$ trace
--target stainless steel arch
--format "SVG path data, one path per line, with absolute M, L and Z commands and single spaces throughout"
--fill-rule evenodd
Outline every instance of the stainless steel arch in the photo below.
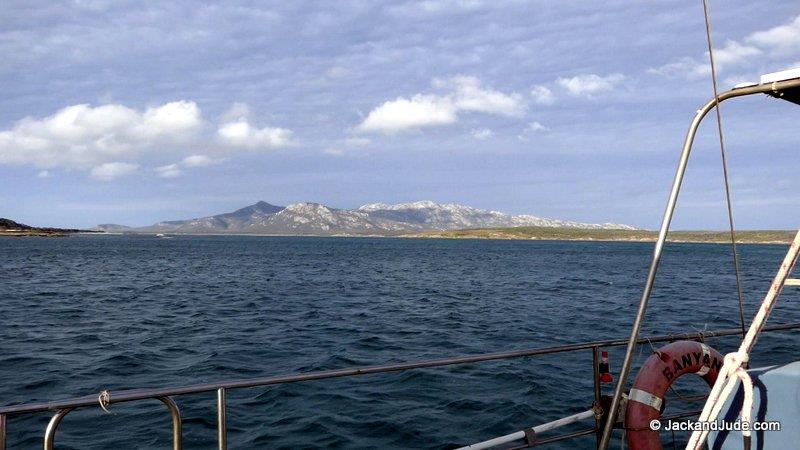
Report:
M 690 125 L 683 147 L 660 228 L 648 274 L 626 349 L 626 354 L 622 364 L 610 407 L 604 424 L 602 437 L 598 447 L 603 450 L 608 448 L 623 390 L 625 388 L 641 326 L 647 309 L 654 282 L 673 215 L 696 133 L 699 126 L 703 119 L 715 106 L 727 99 L 761 93 L 780 97 L 782 92 L 800 89 L 800 78 L 791 80 L 762 84 L 735 89 L 725 92 L 707 102 L 696 114 Z

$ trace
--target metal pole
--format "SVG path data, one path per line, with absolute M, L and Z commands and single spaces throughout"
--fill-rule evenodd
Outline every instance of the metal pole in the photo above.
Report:
M 56 431 L 59 425 L 62 420 L 73 408 L 66 408 L 58 411 L 50 420 L 46 429 L 45 434 L 43 446 L 44 450 L 53 450 L 54 446 L 54 439 Z
M 527 429 L 534 435 L 551 430 L 586 419 L 595 415 L 594 408 L 586 411 L 569 416 Z M 526 430 L 524 430 L 463 447 L 457 450 L 481 450 L 491 448 L 521 439 L 526 439 Z
M 219 450 L 227 450 L 227 439 L 226 416 L 226 392 L 225 388 L 219 388 L 217 391 L 217 424 L 218 444 Z
M 0 414 L 0 450 L 6 450 L 7 418 L 5 414 Z
M 158 400 L 165 404 L 169 410 L 172 418 L 173 442 L 173 450 L 182 450 L 182 421 L 180 411 L 176 403 L 169 397 L 159 397 Z
M 594 406 L 598 409 L 600 406 L 602 392 L 601 391 L 599 366 L 600 358 L 600 350 L 598 346 L 592 347 L 593 365 L 593 374 L 594 402 Z M 601 431 L 602 423 L 599 417 L 596 417 L 595 421 L 596 437 L 596 445 L 598 447 L 602 436 Z
M 770 86 L 761 85 L 728 91 L 707 102 L 696 114 L 689 128 L 684 144 L 660 228 L 648 274 L 626 349 L 626 353 L 621 367 L 618 381 L 615 388 L 609 411 L 606 411 L 606 417 L 599 449 L 604 450 L 608 448 L 622 392 L 625 387 L 631 366 L 636 344 L 647 308 L 662 253 L 676 205 L 694 139 L 698 126 L 707 113 L 721 102 L 729 98 L 756 93 L 762 93 L 778 89 L 784 85 L 793 86 L 798 84 L 798 80 L 792 80 L 791 83 L 774 83 Z

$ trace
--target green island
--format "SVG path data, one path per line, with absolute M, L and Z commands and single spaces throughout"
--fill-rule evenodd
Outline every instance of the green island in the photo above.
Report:
M 506 228 L 471 229 L 448 231 L 428 231 L 402 235 L 406 237 L 432 238 L 473 239 L 543 240 L 607 241 L 639 241 L 646 242 L 655 241 L 658 235 L 656 231 L 640 230 L 608 229 L 589 229 L 546 227 L 512 227 Z M 788 230 L 747 230 L 735 232 L 737 243 L 768 243 L 777 244 L 790 243 L 796 232 Z M 730 233 L 726 231 L 671 231 L 668 236 L 668 241 L 673 242 L 702 243 L 730 243 Z

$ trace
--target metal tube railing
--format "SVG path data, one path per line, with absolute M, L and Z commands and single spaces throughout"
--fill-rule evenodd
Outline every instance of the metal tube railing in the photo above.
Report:
M 596 412 L 593 408 L 585 411 L 578 413 L 520 431 L 501 436 L 477 443 L 458 448 L 457 450 L 484 450 L 510 443 L 514 441 L 524 439 L 529 440 L 529 446 L 535 442 L 535 436 L 540 433 L 564 426 L 572 424 L 595 416 Z
M 110 404 L 162 397 L 202 393 L 216 391 L 221 388 L 228 390 L 336 378 L 454 365 L 536 356 L 600 347 L 617 347 L 627 345 L 628 339 L 612 339 L 547 347 L 456 357 L 391 364 L 358 367 L 288 375 L 199 384 L 177 387 L 153 389 L 135 389 L 115 391 L 109 400 Z M 15 415 L 26 413 L 52 411 L 67 407 L 84 407 L 97 405 L 98 401 L 96 394 L 55 401 L 23 404 L 0 407 L 0 414 Z M 707 338 L 740 335 L 741 331 L 738 327 L 720 330 L 659 335 L 637 339 L 637 343 L 645 343 L 668 342 L 680 340 L 701 340 Z M 800 322 L 768 326 L 763 331 L 782 331 L 800 328 Z
M 579 437 L 590 435 L 596 431 L 594 428 L 589 428 L 578 431 L 561 435 L 541 439 L 537 439 L 531 444 L 526 443 L 518 446 L 508 448 L 505 450 L 519 450 L 541 446 L 552 443 L 573 439 Z M 690 411 L 682 412 L 664 416 L 659 419 L 662 422 L 682 418 L 697 416 L 700 414 L 701 410 L 694 410 Z
M 600 348 L 625 346 L 629 343 L 627 339 L 604 340 L 547 347 L 401 363 L 379 365 L 287 375 L 155 389 L 128 389 L 106 394 L 101 405 L 107 406 L 113 404 L 148 399 L 158 399 L 170 409 L 173 426 L 173 449 L 180 450 L 182 443 L 182 423 L 179 409 L 171 397 L 217 391 L 217 431 L 220 450 L 227 449 L 226 406 L 227 390 L 232 389 L 260 387 L 298 382 L 394 372 L 415 369 L 439 367 L 545 355 L 584 350 L 592 350 L 594 400 L 598 405 L 601 391 L 596 370 Z M 56 411 L 47 428 L 45 435 L 45 450 L 52 450 L 56 429 L 65 415 L 76 408 L 98 406 L 98 398 L 95 394 L 57 401 L 13 405 L 0 407 L 0 450 L 4 449 L 7 430 L 6 417 L 39 412 Z M 659 335 L 637 339 L 638 343 L 653 343 L 683 340 L 702 340 L 709 338 L 739 335 L 742 331 L 737 328 L 710 331 Z M 800 322 L 767 326 L 761 331 L 782 331 L 800 328 Z M 600 430 L 599 425 L 586 432 L 578 435 L 589 434 Z M 537 445 L 556 440 L 537 440 Z

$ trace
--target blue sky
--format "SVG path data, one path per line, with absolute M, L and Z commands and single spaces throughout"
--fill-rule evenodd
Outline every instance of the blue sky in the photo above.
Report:
M 608 1 L 604 2 L 441 0 L 413 2 L 344 1 L 330 2 L 228 2 L 218 5 L 189 2 L 6 2 L 0 12 L 0 174 L 0 215 L 36 225 L 87 227 L 99 223 L 141 224 L 225 212 L 262 199 L 279 205 L 308 200 L 346 209 L 373 202 L 400 202 L 427 199 L 505 211 L 589 222 L 622 222 L 649 228 L 657 227 L 683 138 L 694 111 L 712 95 L 706 60 L 702 8 L 700 1 Z M 742 228 L 796 228 L 800 186 L 798 148 L 800 108 L 762 97 L 723 103 L 737 224 Z M 794 1 L 758 2 L 711 2 L 721 87 L 758 78 L 759 74 L 800 66 L 800 7 Z M 713 120 L 701 128 L 675 224 L 679 228 L 724 228 L 726 224 L 720 165 Z

